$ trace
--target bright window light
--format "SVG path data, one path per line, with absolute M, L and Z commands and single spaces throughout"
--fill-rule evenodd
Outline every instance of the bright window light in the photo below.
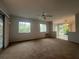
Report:
M 31 31 L 31 26 L 30 22 L 19 22 L 19 33 L 30 33 Z
M 40 24 L 40 32 L 46 32 L 47 31 L 46 28 L 46 24 Z

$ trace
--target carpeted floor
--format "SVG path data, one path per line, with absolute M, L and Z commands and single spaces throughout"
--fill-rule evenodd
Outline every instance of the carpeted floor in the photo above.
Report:
M 0 55 L 0 59 L 79 59 L 79 45 L 77 44 L 62 40 L 52 39 L 47 38 L 45 39 L 36 40 L 32 41 L 34 40 L 31 41 L 23 42 L 15 44 L 14 44 L 11 46 L 5 49 Z

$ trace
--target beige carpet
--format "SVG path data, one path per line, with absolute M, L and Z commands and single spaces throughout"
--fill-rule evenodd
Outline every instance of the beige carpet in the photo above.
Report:
M 43 39 L 31 41 L 23 42 L 15 44 L 14 44 L 3 51 L 0 55 L 0 59 L 79 59 L 79 45 L 77 44 L 66 41 L 54 39 L 50 39 L 46 38 L 48 39 Z

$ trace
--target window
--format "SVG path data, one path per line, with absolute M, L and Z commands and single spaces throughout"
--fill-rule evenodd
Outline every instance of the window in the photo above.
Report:
M 46 32 L 46 24 L 40 24 L 40 32 Z
M 31 24 L 28 22 L 19 22 L 19 33 L 27 33 L 31 32 Z

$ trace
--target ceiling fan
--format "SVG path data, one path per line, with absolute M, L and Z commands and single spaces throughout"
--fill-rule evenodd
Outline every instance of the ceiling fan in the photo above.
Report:
M 45 21 L 45 19 L 53 17 L 53 16 L 46 13 L 47 12 L 42 12 L 41 19 L 42 17 Z

